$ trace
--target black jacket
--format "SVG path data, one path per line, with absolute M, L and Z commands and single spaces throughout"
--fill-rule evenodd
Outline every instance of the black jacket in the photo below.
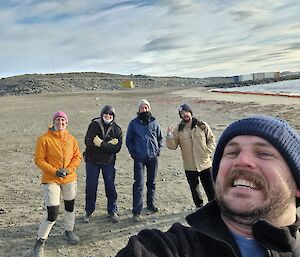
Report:
M 103 122 L 101 118 L 93 119 L 89 126 L 85 137 L 85 141 L 86 149 L 84 153 L 84 158 L 97 164 L 114 164 L 116 159 L 116 154 L 120 151 L 122 144 L 122 129 L 113 121 L 108 125 Z M 97 135 L 103 140 L 102 144 L 98 147 L 94 145 L 93 140 L 96 135 Z M 118 139 L 118 144 L 114 145 L 107 142 L 114 138 Z
M 186 218 L 191 227 L 186 227 L 176 222 L 167 232 L 162 232 L 158 230 L 143 230 L 137 235 L 130 238 L 127 246 L 118 253 L 116 257 L 242 257 L 239 249 L 231 233 L 220 217 L 220 211 L 215 201 L 213 201 Z M 277 228 L 264 221 L 260 221 L 255 224 L 253 228 L 254 237 L 267 249 L 269 256 L 276 257 L 293 257 L 292 253 L 295 242 L 296 233 L 300 223 L 298 216 L 297 222 L 290 226 L 283 228 Z

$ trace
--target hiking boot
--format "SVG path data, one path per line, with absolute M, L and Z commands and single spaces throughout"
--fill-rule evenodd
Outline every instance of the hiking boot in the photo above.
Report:
M 92 221 L 92 214 L 88 215 L 87 213 L 83 218 L 83 222 L 86 223 L 88 223 Z
M 147 206 L 147 210 L 152 211 L 150 212 L 154 212 L 154 213 L 159 211 L 159 208 L 153 205 L 151 206 Z
M 138 222 L 142 221 L 142 218 L 140 214 L 133 214 L 132 219 L 133 217 L 133 221 Z
M 119 222 L 119 218 L 118 214 L 114 212 L 115 213 L 109 214 L 109 218 L 112 222 L 116 223 Z
M 64 236 L 65 239 L 71 244 L 78 244 L 76 243 L 80 242 L 80 240 L 76 234 L 72 231 L 65 231 Z
M 32 257 L 44 257 L 44 251 L 45 239 L 39 239 L 37 240 L 36 240 L 33 251 Z

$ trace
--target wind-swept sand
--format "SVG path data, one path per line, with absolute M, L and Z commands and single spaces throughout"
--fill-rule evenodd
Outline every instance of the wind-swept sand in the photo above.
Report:
M 0 256 L 30 256 L 34 244 L 35 238 L 43 211 L 43 207 L 40 183 L 40 172 L 33 162 L 35 143 L 38 136 L 46 131 L 53 111 L 64 110 L 69 114 L 69 130 L 78 139 L 82 153 L 84 149 L 84 136 L 91 119 L 97 116 L 104 104 L 111 104 L 116 108 L 117 116 L 117 121 L 122 128 L 125 138 L 128 122 L 136 115 L 137 107 L 137 101 L 146 97 L 151 103 L 154 116 L 158 119 L 164 133 L 168 125 L 175 125 L 179 122 L 178 109 L 180 103 L 187 102 L 191 104 L 195 115 L 208 122 L 218 138 L 225 126 L 236 119 L 247 115 L 262 113 L 281 117 L 289 121 L 300 132 L 300 100 L 296 99 L 281 97 L 212 93 L 203 88 L 183 90 L 165 88 L 148 90 L 142 89 L 133 89 L 122 91 L 109 91 L 86 93 L 50 93 L 42 95 L 8 96 L 0 97 L 0 119 L 1 123 L 0 138 L 0 179 L 1 183 L 0 192 Z M 126 244 L 129 236 L 144 228 L 159 228 L 165 230 L 169 228 L 171 224 L 177 221 L 184 222 L 184 217 L 194 210 L 194 206 L 182 167 L 180 151 L 173 151 L 163 148 L 159 162 L 159 174 L 157 180 L 157 204 L 162 210 L 156 215 L 148 215 L 146 211 L 143 212 L 143 222 L 136 224 L 131 220 L 132 184 L 132 161 L 129 156 L 124 143 L 123 147 L 117 158 L 117 173 L 116 180 L 119 204 L 120 223 L 114 225 L 108 221 L 106 213 L 106 200 L 102 181 L 100 177 L 97 207 L 93 222 L 85 224 L 81 221 L 84 213 L 85 164 L 83 161 L 78 170 L 78 194 L 76 200 L 76 232 L 81 239 L 79 245 L 71 246 L 63 239 L 62 211 L 47 241 L 45 249 L 46 256 L 98 256 L 102 257 L 113 256 Z

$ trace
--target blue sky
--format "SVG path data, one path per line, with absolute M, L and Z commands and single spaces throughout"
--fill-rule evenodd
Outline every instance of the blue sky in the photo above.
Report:
M 31 73 L 86 72 L 90 71 L 126 74 L 138 74 L 158 76 L 173 76 L 194 77 L 227 76 L 265 71 L 300 71 L 300 0 L 294 0 L 151 0 L 147 1 L 139 0 L 124 1 L 110 0 L 54 0 L 50 1 L 38 0 L 0 0 L 0 77 Z

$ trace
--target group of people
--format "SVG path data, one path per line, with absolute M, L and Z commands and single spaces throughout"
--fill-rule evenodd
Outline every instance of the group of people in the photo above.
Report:
M 168 256 L 239 256 L 243 257 L 254 256 L 299 256 L 299 243 L 300 237 L 297 233 L 300 223 L 295 209 L 300 203 L 300 136 L 286 121 L 268 116 L 252 116 L 237 121 L 229 125 L 222 134 L 216 147 L 215 137 L 208 123 L 194 117 L 192 107 L 185 103 L 180 106 L 178 110 L 180 121 L 176 128 L 168 127 L 166 135 L 166 146 L 172 150 L 180 148 L 186 177 L 197 211 L 186 218 L 190 227 L 176 223 L 166 232 L 155 230 L 143 230 L 137 235 L 131 237 L 126 247 L 118 252 L 117 257 Z M 38 230 L 33 256 L 44 256 L 44 244 L 58 216 L 61 194 L 64 201 L 64 237 L 71 244 L 77 244 L 80 240 L 73 230 L 75 222 L 74 201 L 76 194 L 77 180 L 76 171 L 82 159 L 77 140 L 67 131 L 68 118 L 65 112 L 60 111 L 53 114 L 52 123 L 47 132 L 37 139 L 35 163 L 42 171 L 42 185 L 45 205 L 47 210 Z M 116 111 L 111 105 L 104 105 L 98 118 L 93 119 L 88 128 L 85 138 L 86 149 L 83 155 L 86 167 L 85 210 L 84 222 L 91 222 L 95 210 L 99 175 L 102 170 L 107 200 L 107 211 L 109 219 L 113 222 L 119 221 L 115 180 L 116 171 L 115 167 L 116 157 L 122 146 L 122 128 L 115 122 Z M 132 217 L 134 221 L 142 221 L 144 174 L 146 167 L 146 209 L 157 213 L 159 209 L 155 202 L 156 180 L 158 169 L 158 160 L 163 142 L 161 127 L 151 112 L 151 105 L 145 98 L 138 102 L 137 117 L 129 122 L 126 135 L 126 146 L 133 161 L 133 188 Z M 205 207 L 200 188 L 200 180 L 209 202 Z
M 61 110 L 53 114 L 52 123 L 47 132 L 38 138 L 36 146 L 35 163 L 42 171 L 42 186 L 44 197 L 44 203 L 47 209 L 39 228 L 32 256 L 44 256 L 44 248 L 45 242 L 59 214 L 60 196 L 63 198 L 65 210 L 64 215 L 64 237 L 71 244 L 76 244 L 81 240 L 74 232 L 75 217 L 74 204 L 76 194 L 77 182 L 76 170 L 80 164 L 82 158 L 77 141 L 67 130 L 68 120 L 67 114 Z M 122 148 L 122 129 L 115 121 L 116 112 L 113 106 L 105 105 L 100 112 L 100 116 L 92 120 L 88 127 L 85 139 L 86 150 L 83 154 L 86 170 L 85 205 L 85 215 L 82 222 L 87 223 L 91 221 L 96 205 L 99 173 L 102 172 L 107 200 L 107 213 L 112 222 L 119 222 L 115 179 L 116 171 L 115 167 L 116 155 Z M 133 206 L 132 212 L 134 221 L 140 221 L 143 202 L 144 169 L 147 168 L 147 209 L 152 212 L 160 211 L 155 204 L 155 193 L 158 159 L 162 145 L 162 135 L 160 126 L 151 113 L 151 106 L 147 99 L 139 100 L 137 117 L 129 123 L 126 139 L 126 145 L 134 163 Z

